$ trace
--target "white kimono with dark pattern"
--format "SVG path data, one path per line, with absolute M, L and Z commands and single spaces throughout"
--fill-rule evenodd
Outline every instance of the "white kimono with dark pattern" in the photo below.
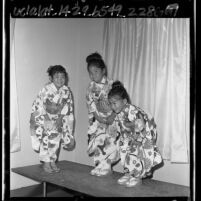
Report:
M 115 120 L 112 125 L 108 125 L 100 122 L 95 118 L 94 113 L 95 112 L 101 117 L 107 117 L 113 113 L 110 107 L 107 96 L 113 82 L 104 76 L 101 83 L 91 82 L 88 88 L 86 97 L 87 101 L 89 121 L 88 132 L 88 149 L 87 151 L 89 155 L 93 157 L 94 163 L 96 167 L 98 166 L 104 169 L 104 166 L 112 165 L 114 163 L 119 159 L 118 142 L 119 134 L 118 129 Z
M 31 136 L 32 146 L 35 151 L 39 152 L 39 157 L 40 161 L 47 162 L 57 161 L 57 153 L 61 143 L 64 148 L 71 144 L 74 140 L 73 131 L 74 121 L 73 104 L 72 95 L 70 89 L 66 85 L 62 86 L 58 91 L 53 82 L 45 86 L 39 93 L 37 97 L 34 101 L 32 107 L 30 123 Z M 48 127 L 46 124 L 49 120 L 50 124 Z
M 126 103 L 126 107 L 116 116 L 116 121 L 118 121 L 121 129 L 121 135 L 119 143 L 120 151 L 121 162 L 124 168 L 124 173 L 128 173 L 134 177 L 138 178 L 142 178 L 149 174 L 154 166 L 158 165 L 162 162 L 162 158 L 158 149 L 156 145 L 157 132 L 155 123 L 153 117 L 147 114 L 141 109 L 133 105 L 127 104 Z M 125 126 L 129 122 L 133 122 L 135 126 Z

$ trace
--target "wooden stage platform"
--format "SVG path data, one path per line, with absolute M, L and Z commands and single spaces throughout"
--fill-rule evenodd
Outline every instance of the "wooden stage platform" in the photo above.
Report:
M 12 168 L 12 172 L 16 173 L 34 180 L 43 183 L 43 196 L 46 197 L 46 185 L 49 183 L 71 190 L 90 196 L 99 197 L 190 197 L 190 188 L 188 187 L 155 180 L 151 179 L 145 179 L 142 181 L 142 185 L 134 187 L 129 188 L 118 184 L 117 179 L 121 177 L 122 173 L 115 172 L 107 177 L 100 177 L 92 176 L 89 174 L 92 167 L 90 166 L 68 161 L 60 161 L 57 166 L 61 168 L 61 170 L 59 173 L 55 173 L 49 174 L 43 171 L 41 164 L 22 167 Z

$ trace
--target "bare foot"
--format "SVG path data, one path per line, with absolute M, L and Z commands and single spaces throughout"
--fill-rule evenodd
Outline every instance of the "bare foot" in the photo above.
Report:
M 48 173 L 52 173 L 53 171 L 52 167 L 51 169 L 50 163 L 45 162 L 43 165 L 43 170 Z
M 57 167 L 55 162 L 51 162 L 51 166 L 52 170 L 56 172 L 60 172 L 60 168 Z

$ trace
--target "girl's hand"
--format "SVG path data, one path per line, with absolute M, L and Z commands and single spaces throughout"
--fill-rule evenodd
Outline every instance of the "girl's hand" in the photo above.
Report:
M 113 112 L 108 118 L 107 116 L 106 123 L 110 125 L 113 123 L 116 116 L 115 112 L 114 114 Z
M 97 121 L 99 121 L 99 123 L 107 124 L 105 123 L 107 122 L 106 118 L 98 116 L 99 115 L 95 112 L 94 111 L 94 116 Z

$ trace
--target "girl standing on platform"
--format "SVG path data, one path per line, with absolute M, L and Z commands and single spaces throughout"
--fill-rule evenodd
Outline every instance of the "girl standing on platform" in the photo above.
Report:
M 157 136 L 156 125 L 153 118 L 147 114 L 141 109 L 135 106 L 130 104 L 129 97 L 126 90 L 121 82 L 117 81 L 113 83 L 112 88 L 108 95 L 109 102 L 112 109 L 117 115 L 115 120 L 119 122 L 121 133 L 119 143 L 121 162 L 123 166 L 124 170 L 124 176 L 119 179 L 117 183 L 125 185 L 128 187 L 131 187 L 141 183 L 141 179 L 145 177 L 151 173 L 152 167 L 162 162 L 162 159 L 157 147 L 156 146 L 156 138 Z
M 106 66 L 100 54 L 94 53 L 86 57 L 87 67 L 91 81 L 88 88 L 86 97 L 87 101 L 89 121 L 88 132 L 88 155 L 93 157 L 95 167 L 90 173 L 91 175 L 102 176 L 110 174 L 112 171 L 112 165 L 119 159 L 118 144 L 119 132 L 117 131 L 117 127 L 114 121 L 116 115 L 111 109 L 108 102 L 107 96 L 110 89 L 113 81 L 107 78 L 107 71 Z
M 42 163 L 43 161 L 43 168 L 47 173 L 57 172 L 61 171 L 56 164 L 57 156 L 61 143 L 64 149 L 70 150 L 75 147 L 75 142 L 73 134 L 74 115 L 73 110 L 73 104 L 72 95 L 70 89 L 67 85 L 67 73 L 64 67 L 60 65 L 56 65 L 54 66 L 50 66 L 47 71 L 50 79 L 50 83 L 46 84 L 39 93 L 37 97 L 33 102 L 30 123 L 32 146 L 35 151 L 39 152 L 39 158 Z

